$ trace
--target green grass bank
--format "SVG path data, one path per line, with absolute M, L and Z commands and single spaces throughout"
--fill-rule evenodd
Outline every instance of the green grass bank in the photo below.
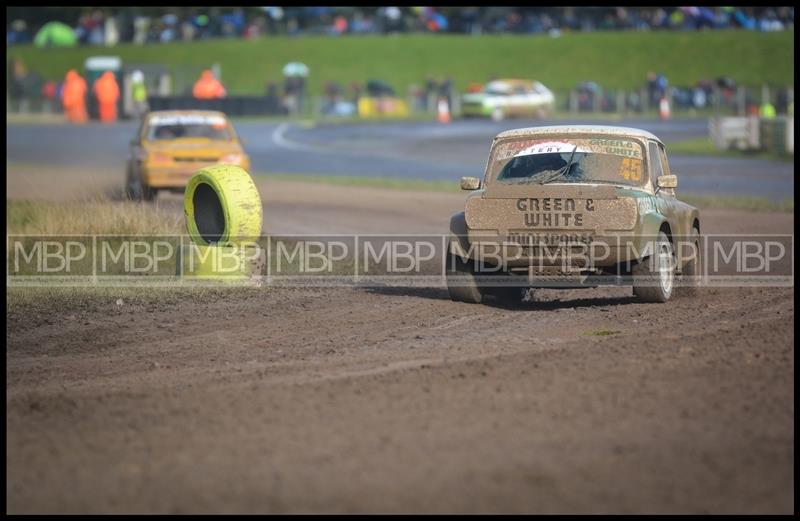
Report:
M 558 38 L 541 35 L 488 35 L 477 37 L 457 35 L 414 35 L 319 37 L 266 37 L 255 40 L 219 40 L 143 45 L 124 44 L 114 48 L 86 47 L 63 49 L 39 49 L 28 46 L 8 48 L 6 57 L 19 56 L 32 69 L 50 79 L 62 78 L 69 68 L 81 68 L 86 57 L 97 55 L 119 55 L 126 63 L 160 63 L 172 68 L 208 67 L 213 63 L 221 63 L 223 80 L 231 94 L 261 94 L 267 80 L 280 81 L 282 65 L 294 60 L 304 61 L 310 68 L 309 85 L 312 93 L 320 93 L 326 81 L 338 81 L 344 85 L 373 78 L 385 79 L 403 93 L 409 84 L 422 85 L 426 76 L 451 76 L 460 90 L 472 81 L 484 82 L 490 77 L 521 77 L 538 79 L 554 90 L 570 89 L 580 81 L 594 80 L 606 88 L 639 88 L 649 71 L 664 72 L 672 85 L 692 85 L 698 80 L 729 76 L 741 84 L 755 87 L 765 83 L 774 86 L 792 85 L 794 81 L 794 33 L 790 31 L 768 33 L 730 30 L 694 32 L 628 32 L 564 33 Z

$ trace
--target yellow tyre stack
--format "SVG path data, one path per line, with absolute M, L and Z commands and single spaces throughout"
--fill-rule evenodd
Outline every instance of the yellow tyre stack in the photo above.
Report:
M 188 232 L 191 244 L 182 248 L 177 267 L 178 275 L 218 280 L 240 280 L 261 276 L 264 264 L 264 253 L 257 243 L 261 233 L 263 212 L 260 195 L 250 175 L 238 166 L 221 164 L 203 168 L 192 177 L 187 185 L 184 196 L 184 210 Z

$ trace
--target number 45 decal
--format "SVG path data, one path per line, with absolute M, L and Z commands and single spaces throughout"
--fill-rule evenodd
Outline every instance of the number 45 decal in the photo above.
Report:
M 633 181 L 640 181 L 642 176 L 642 162 L 640 159 L 632 158 L 623 158 L 620 168 L 619 173 L 622 178 Z

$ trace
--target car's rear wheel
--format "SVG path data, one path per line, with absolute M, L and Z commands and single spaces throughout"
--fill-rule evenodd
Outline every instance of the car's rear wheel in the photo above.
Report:
M 504 111 L 500 108 L 496 108 L 492 110 L 491 115 L 491 119 L 494 121 L 498 122 L 503 120 L 505 116 L 505 115 Z
M 528 289 L 527 287 L 517 286 L 497 286 L 499 287 L 488 288 L 484 289 L 484 292 L 488 292 L 500 303 L 509 305 L 518 304 L 522 301 Z
M 701 262 L 700 235 L 697 228 L 692 228 L 691 242 L 693 245 L 693 255 L 691 260 L 687 262 L 682 271 L 679 284 L 675 291 L 676 296 L 696 296 L 699 291 L 701 283 Z
M 475 274 L 474 262 L 470 259 L 464 260 L 458 255 L 453 254 L 448 250 L 447 254 L 446 277 L 448 292 L 451 300 L 456 301 L 470 303 L 481 303 L 483 299 L 483 292 L 477 282 Z
M 157 190 L 147 185 L 142 178 L 140 169 L 137 167 L 129 164 L 127 171 L 125 192 L 128 199 L 136 201 L 151 201 L 155 199 L 157 192 Z
M 502 285 L 501 282 L 513 281 L 512 276 L 503 272 L 486 272 L 481 274 L 482 282 L 478 277 L 478 271 L 474 260 L 470 259 L 465 260 L 458 255 L 451 253 L 448 249 L 447 256 L 446 276 L 448 292 L 452 300 L 461 302 L 474 303 L 484 302 L 487 296 L 493 298 L 496 302 L 509 305 L 520 303 L 528 289 L 527 285 Z
M 633 281 L 633 294 L 647 302 L 667 302 L 671 296 L 674 288 L 675 266 L 673 248 L 665 232 L 660 231 L 654 245 L 653 253 L 650 257 L 643 259 L 632 269 Z
M 145 201 L 151 201 L 155 200 L 158 192 L 158 190 L 147 185 L 142 182 L 142 194 L 143 192 L 142 199 Z

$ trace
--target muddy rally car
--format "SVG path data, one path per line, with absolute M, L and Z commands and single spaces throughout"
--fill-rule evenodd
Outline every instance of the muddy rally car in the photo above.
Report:
M 555 126 L 510 130 L 497 135 L 493 141 L 483 180 L 469 176 L 461 179 L 461 189 L 474 191 L 466 199 L 465 211 L 452 215 L 446 260 L 446 277 L 450 297 L 457 301 L 480 303 L 486 296 L 507 301 L 520 300 L 529 288 L 570 288 L 593 287 L 606 284 L 632 286 L 635 295 L 649 302 L 665 302 L 677 291 L 692 295 L 701 282 L 700 222 L 698 210 L 676 198 L 677 177 L 671 174 L 663 143 L 651 133 L 638 129 L 604 126 Z
M 182 193 L 190 177 L 198 170 L 206 166 L 222 163 L 237 165 L 249 172 L 249 159 L 232 125 L 223 112 L 187 110 L 183 111 L 153 111 L 146 116 L 131 143 L 131 156 L 127 163 L 125 189 L 127 196 L 135 200 L 153 200 L 160 189 Z

